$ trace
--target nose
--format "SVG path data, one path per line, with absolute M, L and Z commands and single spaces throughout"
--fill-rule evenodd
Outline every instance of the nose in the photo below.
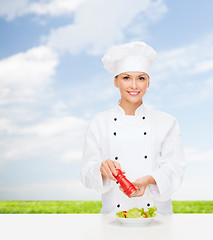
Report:
M 137 87 L 137 82 L 135 78 L 133 78 L 131 82 L 131 85 L 132 89 L 136 89 Z

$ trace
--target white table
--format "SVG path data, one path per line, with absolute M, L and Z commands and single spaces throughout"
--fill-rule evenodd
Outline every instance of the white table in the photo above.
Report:
M 119 224 L 111 215 L 91 214 L 6 214 L 2 214 L 0 217 L 0 239 L 4 240 L 11 239 L 15 240 L 17 239 L 24 240 L 41 239 L 50 240 L 54 239 L 63 240 L 91 240 L 120 239 L 123 240 L 129 239 L 159 240 L 163 239 L 164 240 L 205 240 L 203 239 L 213 240 L 213 214 L 177 214 L 166 216 L 160 216 L 153 221 L 150 225 L 141 227 L 129 227 Z

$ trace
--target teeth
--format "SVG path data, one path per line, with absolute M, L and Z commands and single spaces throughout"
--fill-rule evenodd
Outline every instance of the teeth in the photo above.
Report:
M 128 92 L 132 95 L 136 95 L 140 92 Z

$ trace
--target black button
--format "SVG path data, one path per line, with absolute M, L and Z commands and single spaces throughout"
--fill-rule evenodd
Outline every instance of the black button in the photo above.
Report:
M 149 207 L 150 205 L 148 202 L 147 206 Z
M 148 133 L 144 132 L 144 136 L 145 135 Z
M 118 181 L 116 181 L 116 184 L 118 184 Z
M 112 133 L 116 136 L 116 132 Z
M 143 121 L 145 118 L 146 117 L 143 117 Z
M 120 206 L 120 204 L 118 204 L 117 207 L 118 209 Z
M 114 121 L 118 120 L 116 119 L 118 118 L 114 118 Z
M 115 157 L 115 160 L 118 160 L 118 157 Z
M 145 160 L 147 157 L 148 156 L 144 156 Z

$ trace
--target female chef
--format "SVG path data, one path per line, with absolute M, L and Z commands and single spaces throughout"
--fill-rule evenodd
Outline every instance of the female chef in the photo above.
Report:
M 81 170 L 81 178 L 84 185 L 97 191 L 102 194 L 102 206 L 101 213 L 108 213 L 126 210 L 136 207 L 145 209 L 150 206 L 156 205 L 159 213 L 172 213 L 172 207 L 171 196 L 179 187 L 183 179 L 183 175 L 185 166 L 185 161 L 181 136 L 177 120 L 169 114 L 155 110 L 143 104 L 143 98 L 150 83 L 150 67 L 156 56 L 156 52 L 149 46 L 143 42 L 131 42 L 124 44 L 111 47 L 106 53 L 102 59 L 105 68 L 110 72 L 114 74 L 114 86 L 119 89 L 121 96 L 118 104 L 113 108 L 98 114 L 91 120 L 86 133 Z M 133 196 L 127 197 L 119 188 L 118 183 L 113 175 L 117 175 L 116 168 L 121 169 L 125 175 L 135 186 L 138 190 Z

